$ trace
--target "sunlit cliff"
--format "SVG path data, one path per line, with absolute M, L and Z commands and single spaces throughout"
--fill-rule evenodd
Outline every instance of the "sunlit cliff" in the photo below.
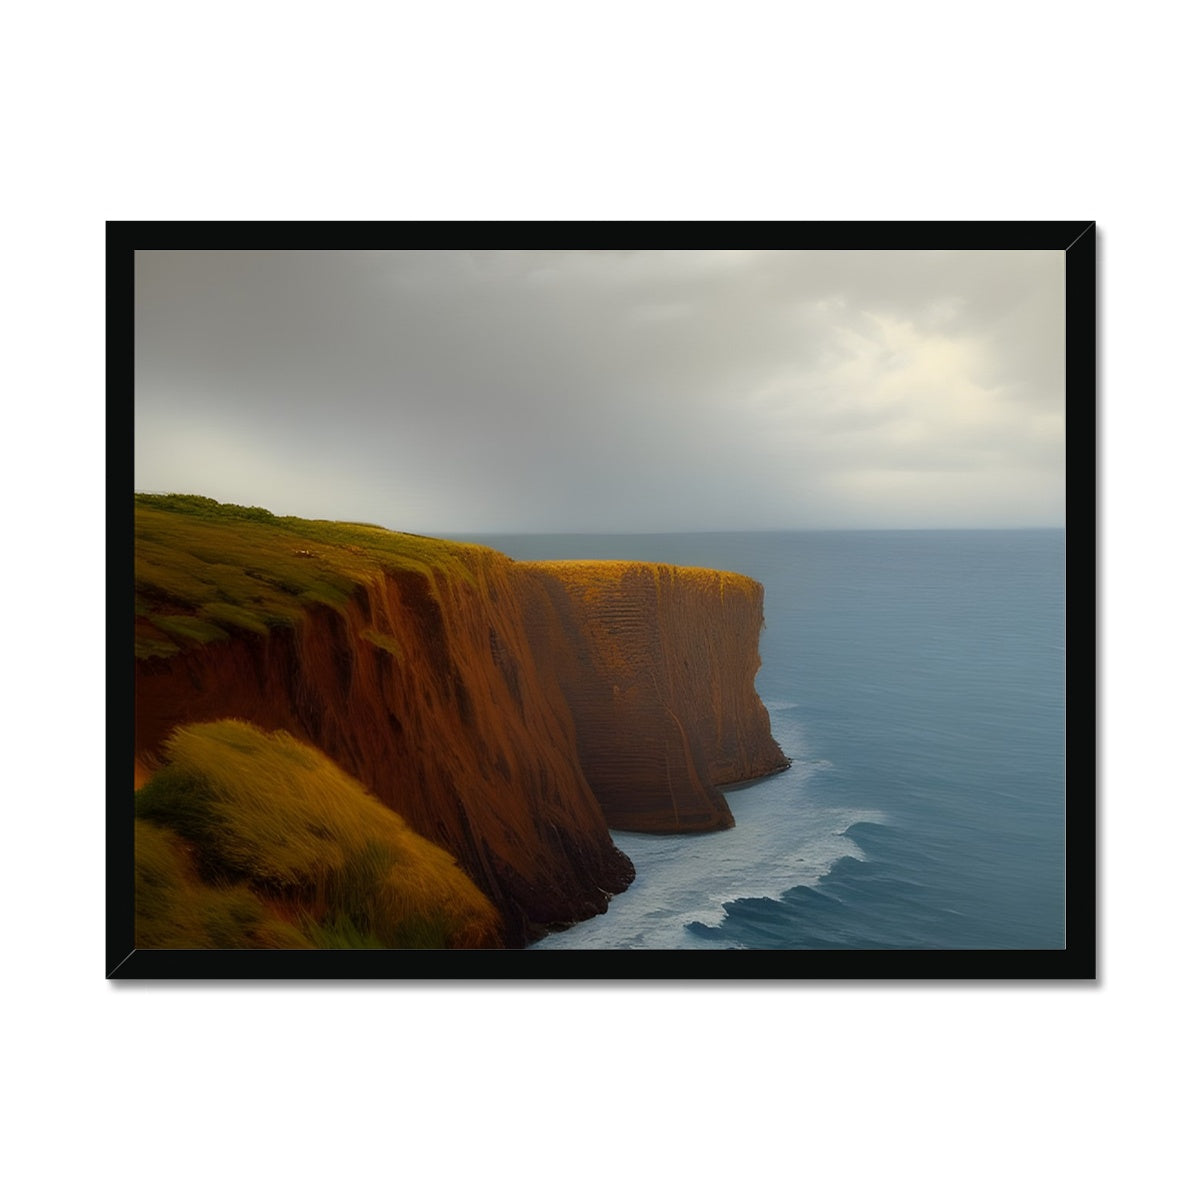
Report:
M 645 832 L 694 832 L 730 827 L 734 821 L 717 785 L 758 777 L 784 768 L 788 762 L 771 736 L 768 716 L 754 689 L 763 598 L 761 584 L 744 576 L 710 569 L 624 562 L 561 562 L 520 565 L 519 569 L 544 585 L 552 599 L 557 620 L 545 642 L 544 670 L 558 675 L 576 720 L 579 757 L 610 827 Z
M 343 523 L 305 521 L 188 497 L 139 497 L 136 506 L 136 771 L 152 780 L 169 757 L 174 730 L 232 717 L 264 731 L 280 731 L 314 748 L 401 818 L 413 834 L 445 852 L 499 913 L 502 943 L 519 947 L 549 928 L 595 915 L 633 879 L 632 865 L 611 842 L 608 827 L 667 832 L 723 828 L 733 822 L 718 785 L 769 773 L 786 765 L 753 687 L 763 595 L 755 581 L 723 572 L 638 564 L 519 564 L 488 549 Z M 456 943 L 484 945 L 488 935 L 472 935 Z

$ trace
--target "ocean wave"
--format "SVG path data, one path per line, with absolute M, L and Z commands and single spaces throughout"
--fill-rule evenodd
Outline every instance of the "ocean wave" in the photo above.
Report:
M 612 897 L 609 912 L 549 937 L 536 945 L 542 949 L 627 948 L 719 948 L 721 927 L 731 905 L 749 901 L 775 902 L 797 887 L 816 888 L 841 859 L 863 860 L 867 854 L 852 837 L 857 826 L 886 823 L 885 815 L 875 810 L 821 807 L 812 801 L 803 786 L 805 772 L 794 769 L 730 796 L 736 827 L 711 835 L 667 836 L 617 832 L 612 839 L 634 862 L 638 874 L 628 892 Z M 696 930 L 700 925 L 710 931 L 698 938 Z

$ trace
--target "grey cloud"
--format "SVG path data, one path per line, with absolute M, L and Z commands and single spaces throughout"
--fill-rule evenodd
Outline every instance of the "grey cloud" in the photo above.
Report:
M 152 490 L 194 490 L 314 516 L 341 515 L 436 530 L 747 528 L 847 522 L 887 525 L 894 513 L 885 496 L 851 504 L 839 488 L 819 491 L 833 468 L 981 471 L 977 498 L 959 496 L 954 523 L 1028 521 L 1027 471 L 1060 471 L 1061 433 L 1032 417 L 1062 409 L 1061 256 L 698 251 L 328 251 L 141 254 L 137 265 L 136 486 Z M 989 473 L 997 463 L 1014 473 L 1010 498 Z M 1060 521 L 1062 506 L 1048 500 L 1039 520 Z M 941 377 L 939 353 L 957 374 Z M 942 487 L 929 485 L 934 510 Z

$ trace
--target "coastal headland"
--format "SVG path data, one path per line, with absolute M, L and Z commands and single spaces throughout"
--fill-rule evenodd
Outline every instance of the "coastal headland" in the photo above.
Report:
M 194 496 L 135 497 L 135 785 L 138 945 L 371 945 L 524 946 L 547 931 L 597 914 L 633 880 L 632 864 L 611 842 L 609 828 L 672 834 L 720 829 L 734 823 L 719 787 L 786 768 L 755 687 L 763 588 L 745 576 L 710 569 L 624 562 L 518 563 L 491 549 L 356 524 L 298 519 Z

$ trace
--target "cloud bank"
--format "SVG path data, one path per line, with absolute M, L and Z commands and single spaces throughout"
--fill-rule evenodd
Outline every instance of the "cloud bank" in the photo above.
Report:
M 1064 499 L 1064 255 L 1060 252 L 556 251 L 449 251 L 141 252 L 136 273 L 135 487 L 147 491 L 192 491 L 299 515 L 359 519 L 425 532 L 612 531 L 1061 525 Z

